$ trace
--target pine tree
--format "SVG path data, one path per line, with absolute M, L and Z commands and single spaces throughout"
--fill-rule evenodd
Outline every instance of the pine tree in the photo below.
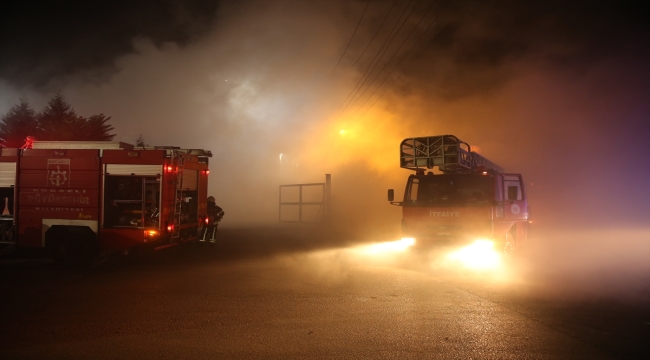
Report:
M 38 126 L 35 112 L 28 103 L 26 99 L 21 98 L 20 103 L 13 106 L 0 120 L 0 146 L 4 147 L 17 148 L 21 147 L 24 143 L 27 136 L 36 136 L 38 133 Z
M 80 140 L 79 137 L 84 137 L 86 121 L 75 113 L 73 108 L 65 99 L 63 95 L 59 93 L 54 96 L 48 103 L 48 104 L 38 115 L 39 132 L 37 135 L 37 140 L 52 140 L 59 141 Z
M 144 147 L 146 146 L 145 141 L 142 134 L 140 134 L 138 138 L 135 141 L 136 146 L 140 147 Z
M 20 103 L 13 106 L 7 114 L 3 115 L 0 124 L 0 146 L 11 147 L 18 147 L 23 146 L 26 136 L 32 136 L 39 140 L 66 141 L 111 141 L 116 135 L 111 133 L 115 128 L 107 122 L 111 119 L 103 114 L 93 115 L 88 118 L 79 116 L 61 94 L 56 94 L 40 113 L 36 114 L 24 98 Z
M 83 137 L 78 140 L 95 141 L 112 141 L 116 134 L 108 134 L 114 130 L 113 126 L 106 123 L 111 119 L 102 114 L 98 115 L 93 115 L 89 118 L 84 120 L 85 122 L 83 128 Z

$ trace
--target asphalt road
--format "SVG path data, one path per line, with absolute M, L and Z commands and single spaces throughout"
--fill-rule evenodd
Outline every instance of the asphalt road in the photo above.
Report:
M 438 254 L 368 253 L 344 236 L 328 236 L 321 232 L 295 231 L 279 228 L 221 229 L 219 245 L 211 246 L 180 246 L 151 254 L 114 258 L 85 271 L 61 269 L 45 258 L 0 258 L 0 359 L 274 359 L 299 358 L 438 359 L 573 359 L 650 358 L 650 303 L 644 297 L 626 301 L 614 298 L 562 297 L 548 287 L 514 276 L 512 266 L 498 272 L 472 271 L 437 262 Z

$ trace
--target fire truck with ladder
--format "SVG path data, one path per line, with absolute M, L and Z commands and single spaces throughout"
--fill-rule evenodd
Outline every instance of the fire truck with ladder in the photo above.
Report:
M 434 247 L 464 244 L 479 240 L 492 240 L 496 248 L 508 253 L 514 252 L 524 244 L 529 233 L 530 217 L 526 191 L 521 174 L 505 173 L 503 169 L 476 152 L 465 142 L 452 135 L 438 135 L 440 136 L 417 137 L 404 139 L 400 145 L 400 167 L 416 172 L 407 179 L 403 200 L 399 202 L 394 202 L 394 189 L 388 189 L 388 199 L 392 205 L 402 206 L 402 232 L 404 237 L 414 238 L 416 246 Z M 432 171 L 436 166 L 440 170 L 436 174 Z
M 207 213 L 208 160 L 212 152 L 201 149 L 183 149 L 176 147 L 136 147 L 122 142 L 34 141 L 30 148 L 0 148 L 0 199 L 3 209 L 0 219 L 0 242 L 6 246 L 13 246 L 19 249 L 42 248 L 49 250 L 55 261 L 65 264 L 79 266 L 91 264 L 103 255 L 119 252 L 126 252 L 135 247 L 158 249 L 196 240 L 208 218 Z

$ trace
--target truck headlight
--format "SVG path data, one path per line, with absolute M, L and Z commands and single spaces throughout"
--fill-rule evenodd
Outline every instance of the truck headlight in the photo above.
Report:
M 494 248 L 494 241 L 484 239 L 480 239 L 467 246 L 448 254 L 448 259 L 459 262 L 464 266 L 470 268 L 483 270 L 496 268 L 500 264 L 501 256 Z

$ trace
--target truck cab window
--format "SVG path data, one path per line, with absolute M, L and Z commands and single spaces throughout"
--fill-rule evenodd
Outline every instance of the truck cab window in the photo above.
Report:
M 436 175 L 434 176 L 428 176 L 414 177 L 409 184 L 409 199 L 412 204 L 418 206 L 482 206 L 490 203 L 490 178 L 484 176 L 464 175 Z
M 419 179 L 417 178 L 413 178 L 408 187 L 409 191 L 408 192 L 407 202 L 417 202 L 418 198 Z
M 507 200 L 522 200 L 523 198 L 521 189 L 521 185 L 520 178 L 515 175 L 504 175 L 503 189 L 504 193 L 507 197 Z

